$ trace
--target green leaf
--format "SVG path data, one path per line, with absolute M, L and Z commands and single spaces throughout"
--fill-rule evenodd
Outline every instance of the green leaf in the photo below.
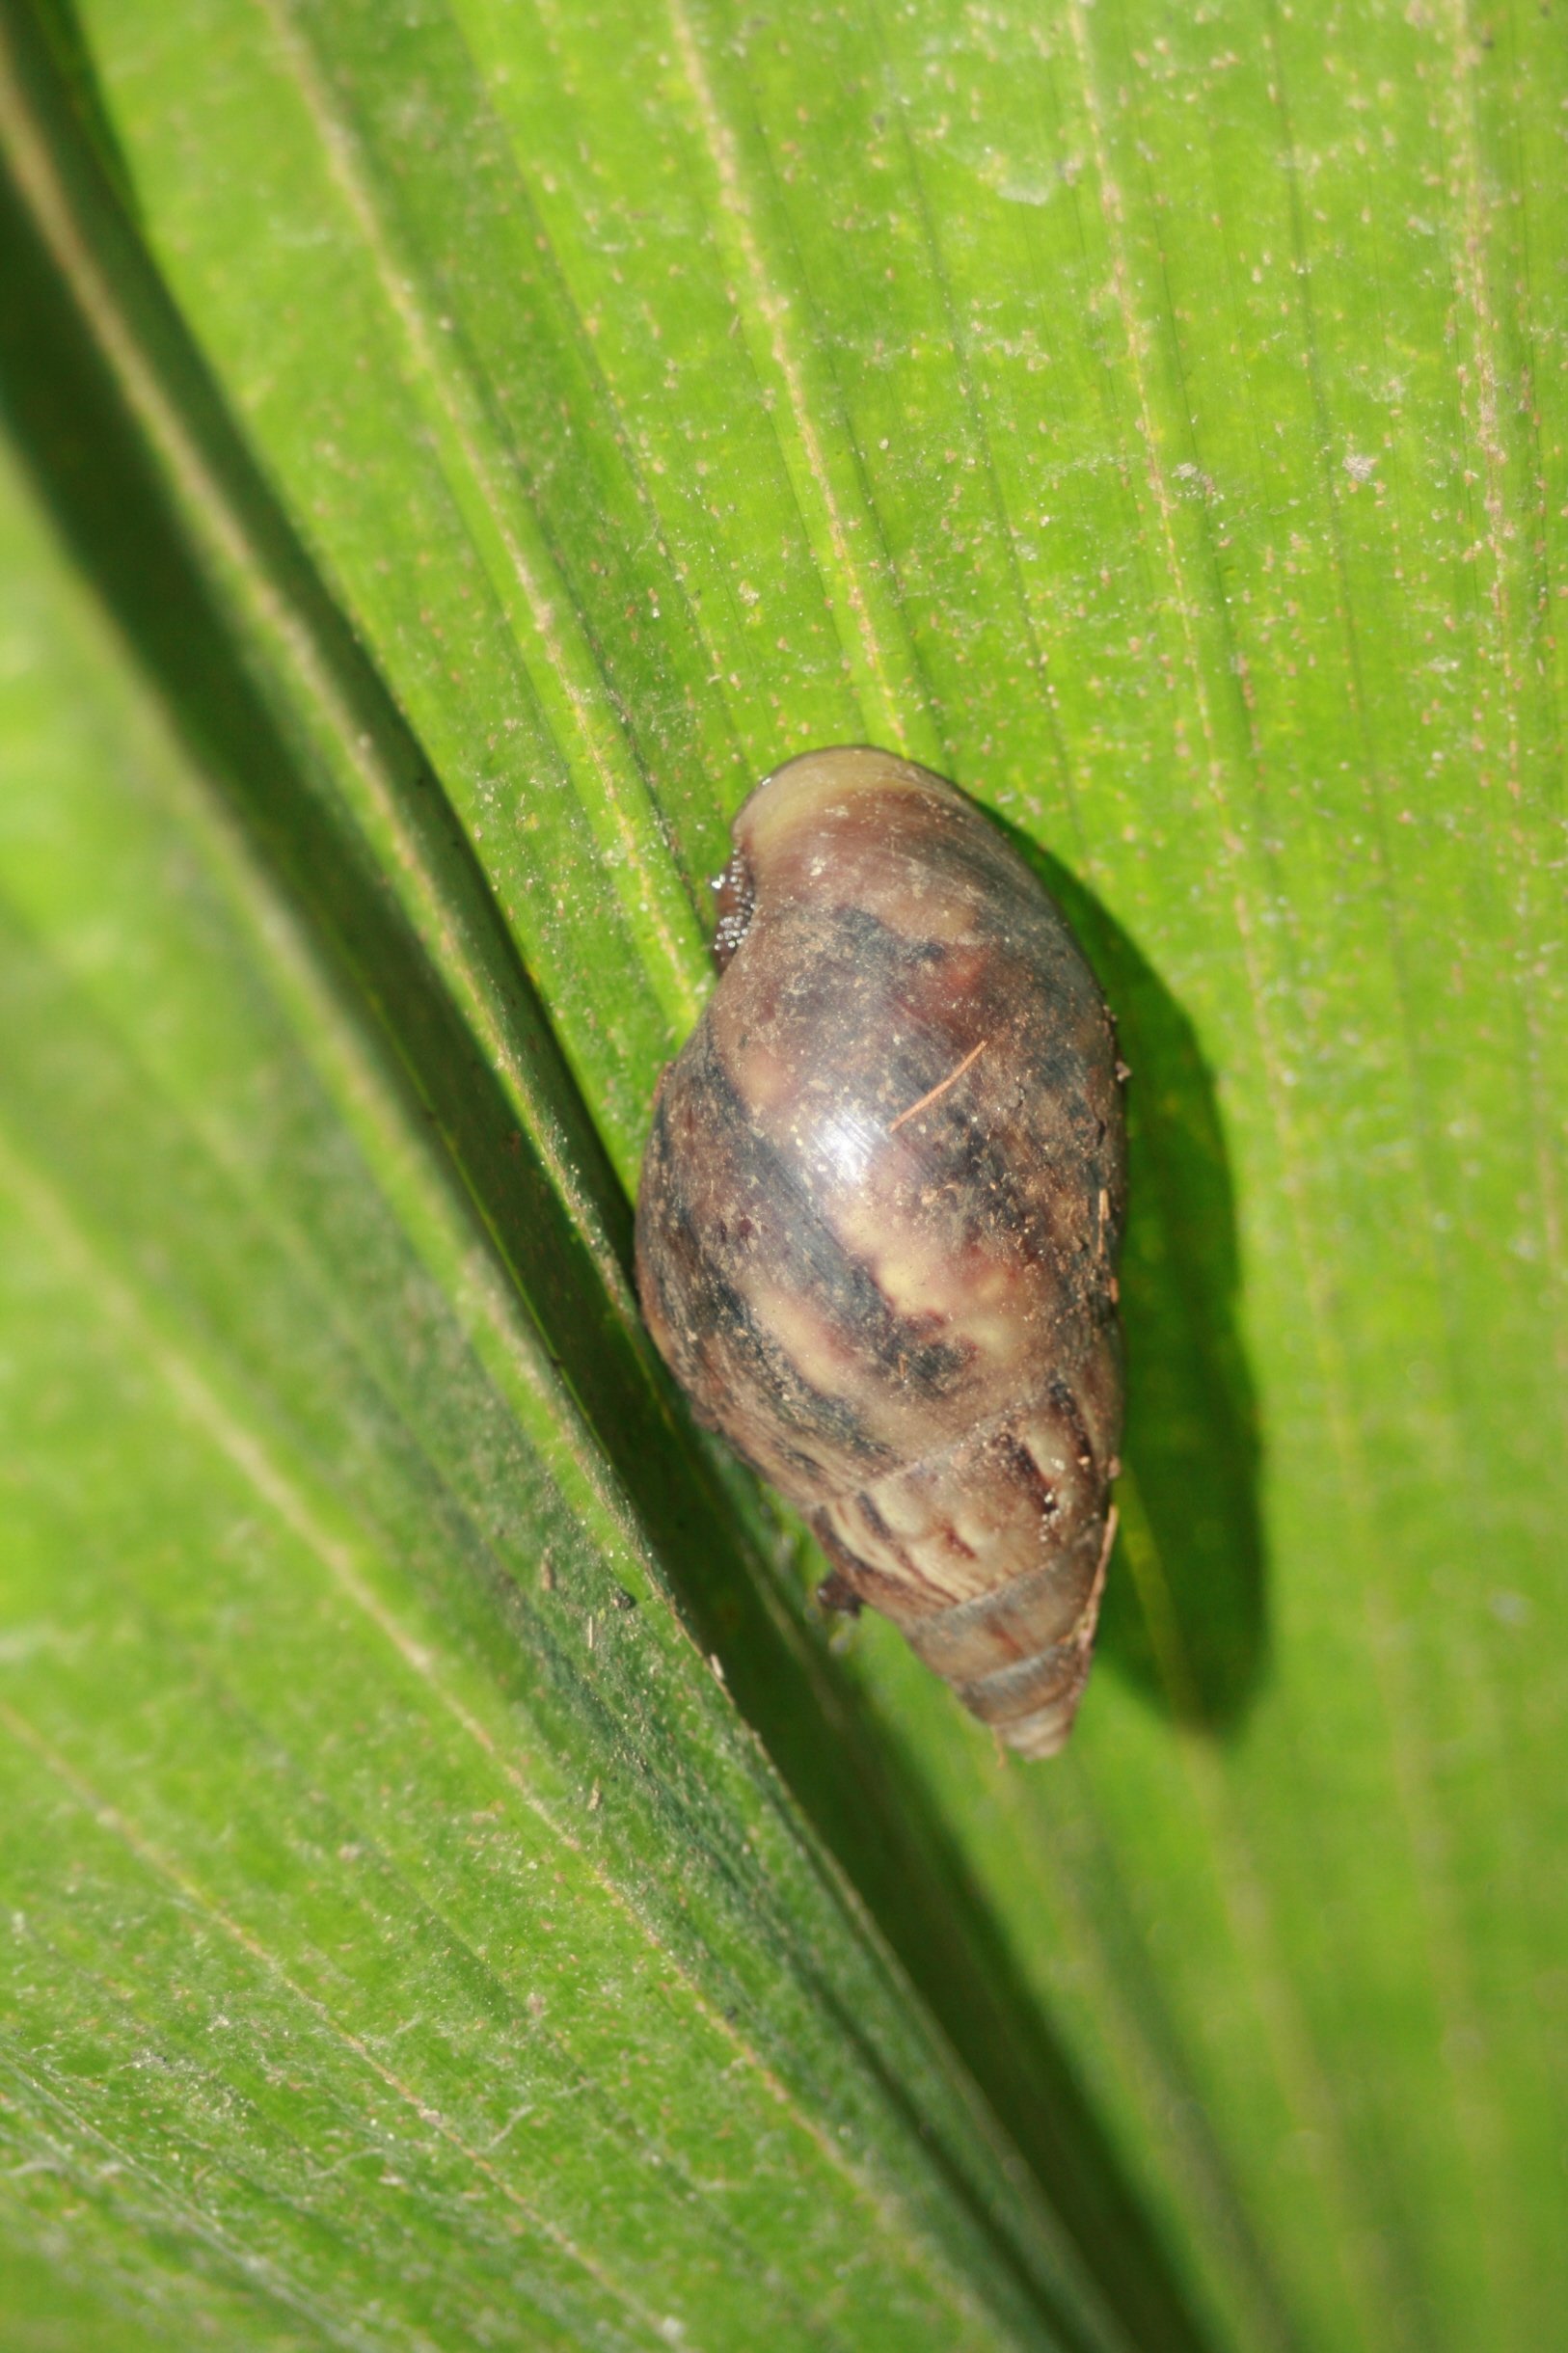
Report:
M 1372 7 L 1341 20 L 1254 0 L 750 14 L 708 0 L 2 0 L 0 376 L 13 452 L 0 491 L 0 1882 L 11 1926 L 0 2008 L 0 2312 L 17 2344 L 1095 2346 L 1538 2351 L 1564 2303 L 1564 1461 L 1561 597 L 1568 582 L 1568 58 L 1548 15 Z M 859 739 L 926 758 L 993 809 L 1065 901 L 1108 987 L 1134 1078 L 1127 1476 L 1100 1666 L 1064 1760 L 1007 1764 L 880 1625 L 825 1644 L 802 1546 L 683 1420 L 641 1334 L 626 1272 L 628 1207 L 655 1077 L 703 999 L 706 881 L 749 782 L 794 749 Z
M 340 2334 L 390 2263 L 385 2223 L 357 2226 L 368 2184 L 418 2196 L 424 2245 L 386 2332 L 575 2342 L 722 2341 L 766 2282 L 778 2341 L 1118 2341 L 1101 2297 L 721 1693 L 720 1641 L 814 1759 L 819 1808 L 929 1895 L 930 1872 L 875 1778 L 835 1797 L 825 1714 L 843 1703 L 713 1484 L 676 1440 L 615 1251 L 627 1220 L 482 883 L 404 726 L 301 561 L 86 161 L 22 33 L 8 124 L 24 205 L 8 217 L 10 415 L 83 568 L 104 591 L 137 660 L 130 676 L 16 504 L 16 778 L 8 1176 L 25 1266 L 42 1238 L 83 1297 L 41 1312 L 80 1380 L 68 1429 L 18 1427 L 25 1494 L 42 1521 L 8 1595 L 27 1700 L 5 1715 L 45 1825 L 15 1911 L 24 1936 L 43 1914 L 62 1788 L 179 1910 L 209 1916 L 232 1946 L 209 1972 L 202 2037 L 276 1994 L 275 2038 L 311 2027 L 325 2112 L 245 2119 L 218 2150 L 157 2120 L 202 2201 L 152 2220 L 181 2240 L 216 2217 L 219 2258 L 244 2277 L 267 2243 L 248 2176 L 293 2208 L 262 2274 L 274 2300 Z M 77 1639 L 46 1608 L 64 1555 L 117 1628 L 124 1607 L 37 1468 L 86 1454 L 85 1430 L 117 1430 L 104 1347 L 151 1370 L 162 1405 L 207 1443 L 167 1491 L 140 1491 L 141 1420 L 91 1488 L 128 1499 L 158 1536 L 122 1563 L 140 1598 L 143 1676 L 50 1691 L 37 1662 Z M 118 2107 L 84 2111 L 40 2068 L 37 2021 L 22 2020 L 14 2061 L 19 2177 L 91 2172 L 94 2138 L 148 2154 Z M 158 2003 L 86 2067 L 94 2083 L 166 2063 Z M 113 744 L 134 741 L 136 706 L 157 742 L 139 831 L 119 809 Z M 111 1803 L 144 1712 L 172 1716 L 169 1757 L 129 1772 L 153 1823 Z M 1091 2136 L 1074 2197 L 1108 2245 L 1120 2193 Z M 661 1561 L 695 1548 L 714 1581 L 687 1591 L 703 1646 L 670 1614 Z M 425 2129 L 422 2177 L 376 2113 L 391 2090 Z M 452 2230 L 452 2201 L 491 2197 L 502 2250 Z M 297 1765 L 345 1715 L 354 1734 L 337 1772 Z M 111 2272 L 149 2228 L 140 2205 L 109 2223 Z M 399 908 L 365 836 L 379 819 L 409 895 Z M 230 1716 L 248 1729 L 230 1772 L 201 1777 Z M 514 1917 L 537 1873 L 554 1892 L 530 1939 Z M 257 2098 L 253 2061 L 197 2104 Z M 70 926 L 95 938 L 96 993 L 76 974 Z M 487 1915 L 471 1851 L 496 1844 Z M 1152 2305 L 1185 2332 L 1155 2257 Z M 236 1558 L 272 1606 L 229 1591 Z M 491 2311 L 508 2285 L 527 2291 L 513 2322 Z M 79 714 L 108 697 L 96 744 Z

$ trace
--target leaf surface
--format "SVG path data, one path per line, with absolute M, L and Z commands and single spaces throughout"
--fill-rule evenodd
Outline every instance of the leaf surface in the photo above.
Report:
M 85 0 L 6 17 L 3 132 L 35 273 L 9 305 L 5 901 L 14 1543 L 1 1641 L 14 1908 L 49 1958 L 17 1944 L 7 2242 L 37 2251 L 69 2205 L 73 2293 L 239 2343 L 1159 2343 L 1535 2351 L 1562 2304 L 1563 1813 L 1562 755 L 1568 58 L 1538 13 L 1368 9 L 1345 25 L 1257 4 L 803 12 L 455 0 Z M 866 739 L 932 762 L 995 810 L 1065 900 L 1106 981 L 1134 1076 L 1127 1478 L 1102 1662 L 1066 1760 L 1008 1767 L 880 1627 L 826 1658 L 786 1534 L 682 1423 L 638 1330 L 625 1274 L 626 1214 L 656 1075 L 703 1001 L 707 879 L 754 776 L 807 744 Z

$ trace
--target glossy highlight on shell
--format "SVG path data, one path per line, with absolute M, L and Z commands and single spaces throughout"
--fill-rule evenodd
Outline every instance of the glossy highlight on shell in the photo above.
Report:
M 1026 1757 L 1054 1754 L 1068 1736 L 1086 1678 L 1116 1517 L 1110 1501 L 1122 1402 L 1116 1269 L 1126 1195 L 1120 1068 L 1110 1013 L 1062 914 L 996 827 L 956 790 L 926 771 L 877 750 L 846 747 L 797 758 L 759 784 L 736 818 L 715 949 L 723 975 L 699 1023 L 661 1083 L 637 1204 L 637 1278 L 649 1329 L 698 1414 L 808 1517 L 832 1567 L 824 1599 L 882 1611 L 976 1716 Z

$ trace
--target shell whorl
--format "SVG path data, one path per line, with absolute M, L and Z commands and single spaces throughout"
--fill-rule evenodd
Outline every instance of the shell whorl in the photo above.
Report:
M 1067 1739 L 1087 1673 L 1114 1519 L 1108 1500 L 1122 1410 L 1115 1269 L 1124 1207 L 1123 1129 L 1114 1033 L 1101 994 L 1061 914 L 992 824 L 939 778 L 881 752 L 854 749 L 807 754 L 766 778 L 740 811 L 720 903 L 720 986 L 660 1089 L 637 1205 L 637 1282 L 653 1337 L 700 1415 L 808 1516 L 832 1566 L 828 1597 L 884 1612 L 975 1714 L 1024 1755 L 1049 1755 Z

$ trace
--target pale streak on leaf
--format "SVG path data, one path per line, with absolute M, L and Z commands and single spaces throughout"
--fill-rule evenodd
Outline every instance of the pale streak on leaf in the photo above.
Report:
M 326 2004 L 297 1982 L 262 1940 L 228 1912 L 192 1876 L 159 1849 L 124 1811 L 109 1802 L 8 1702 L 0 1701 L 0 1723 L 68 1790 L 100 1827 L 122 1841 L 141 1864 L 244 1952 L 424 2124 L 434 2130 L 536 2231 L 646 2329 L 653 2343 L 663 2342 L 660 2321 L 627 2283 L 614 2276 L 547 2216 L 443 2115 L 386 2065 L 365 2040 L 336 2016 Z
M 788 326 L 788 305 L 770 274 L 733 135 L 718 105 L 685 0 L 668 0 L 670 20 L 716 181 L 721 210 L 739 247 L 747 282 L 747 299 L 739 304 L 744 329 L 759 321 L 767 335 L 769 356 L 786 391 L 791 434 L 777 426 L 792 478 L 790 440 L 797 446 L 826 527 L 827 548 L 817 553 L 823 580 L 842 591 L 853 617 L 853 634 L 848 640 L 839 632 L 859 693 L 870 739 L 940 765 L 944 758 L 933 733 L 922 743 L 891 671 L 894 649 L 883 646 L 883 635 L 896 625 L 873 614 L 871 595 L 851 543 L 852 520 L 843 509 Z M 898 625 L 896 653 L 917 676 L 918 660 Z
M 693 1025 L 703 1003 L 704 946 L 691 906 L 676 881 L 668 842 L 625 737 L 593 712 L 595 695 L 610 698 L 592 652 L 578 630 L 575 606 L 541 546 L 527 550 L 507 518 L 507 504 L 469 417 L 460 381 L 449 368 L 397 261 L 340 113 L 334 106 L 311 50 L 280 0 L 253 0 L 278 42 L 317 133 L 334 180 L 356 223 L 411 354 L 419 382 L 428 387 L 451 483 L 466 520 L 481 544 L 492 535 L 491 572 L 498 551 L 523 597 L 531 632 L 576 730 L 576 743 L 562 746 L 565 769 L 584 806 L 633 934 L 650 928 L 658 958 L 649 960 L 649 977 L 677 1037 Z M 521 643 L 527 642 L 503 576 L 497 585 Z M 599 788 L 590 796 L 584 789 L 590 775 Z
M 1205 1819 L 1222 1876 L 1230 1930 L 1249 1961 L 1281 2078 L 1299 2112 L 1311 2119 L 1316 2131 L 1308 2143 L 1315 2172 L 1337 2218 L 1336 2257 L 1361 2310 L 1367 2344 L 1375 2344 L 1391 2311 L 1398 2311 L 1398 2285 L 1384 2271 L 1380 2249 L 1369 2247 L 1343 2139 L 1332 2077 L 1322 2065 L 1271 1936 L 1257 1925 L 1266 1904 L 1256 1869 L 1238 1849 L 1239 1828 L 1223 1791 L 1223 1777 L 1184 1741 L 1181 1757 Z M 1190 602 L 1174 528 L 1175 504 L 1161 460 L 1122 232 L 1122 200 L 1111 167 L 1093 51 L 1082 0 L 1071 0 L 1068 13 L 1113 257 L 1113 283 L 1135 389 L 1148 474 L 1159 516 L 1166 562 L 1204 739 L 1210 794 L 1220 816 L 1228 863 L 1234 864 L 1238 846 L 1203 669 L 1193 634 Z M 1301 1196 L 1300 1152 L 1277 1077 L 1282 1058 L 1269 1027 L 1264 974 L 1249 895 L 1236 880 L 1230 900 L 1248 978 L 1248 1000 L 1259 1037 L 1270 1104 L 1287 1175 L 1287 1194 L 1300 1227 L 1304 1264 L 1316 1265 Z M 1342 1398 L 1336 1425 L 1348 1476 Z M 1328 1346 L 1321 1312 L 1315 1319 L 1321 1348 Z M 1331 1394 L 1340 1394 L 1340 1384 L 1330 1380 Z
M 1514 853 L 1513 898 L 1516 907 L 1526 906 L 1529 864 L 1518 815 L 1523 787 L 1520 719 L 1521 682 L 1516 672 L 1505 551 L 1507 490 L 1498 411 L 1504 394 L 1497 326 L 1483 259 L 1485 233 L 1471 76 L 1473 30 L 1462 4 L 1448 0 L 1446 14 L 1451 68 L 1440 85 L 1449 117 L 1446 133 L 1458 159 L 1460 233 L 1456 241 L 1458 284 L 1473 315 L 1479 363 L 1473 386 L 1463 365 L 1458 368 L 1460 396 L 1482 459 L 1487 542 L 1491 557 L 1489 594 L 1509 726 L 1508 779 L 1513 808 L 1507 835 Z M 1549 1283 L 1559 1307 L 1555 1327 L 1563 1435 L 1568 1439 L 1568 1295 L 1557 1165 L 1544 1122 L 1533 1109 L 1551 1099 L 1550 1056 L 1537 997 L 1527 971 L 1521 969 L 1517 981 L 1528 1048 L 1532 1134 Z M 1564 752 L 1554 667 L 1545 672 L 1556 733 L 1559 763 Z M 1540 478 L 1539 412 L 1532 397 L 1521 401 L 1527 417 Z M 1551 611 L 1550 543 L 1541 536 L 1548 615 Z M 1557 831 L 1567 852 L 1568 838 L 1559 813 Z
M 570 1158 L 560 1150 L 548 1117 L 539 1117 L 532 1078 L 516 1051 L 505 1012 L 464 941 L 372 739 L 365 734 L 309 627 L 275 582 L 201 445 L 171 399 L 114 283 L 80 228 L 47 145 L 30 111 L 0 17 L 0 136 L 56 261 L 91 323 L 129 404 L 180 489 L 190 526 L 209 537 L 230 587 L 301 690 L 305 703 L 324 717 L 336 758 L 348 768 L 378 817 L 417 903 L 423 931 L 439 946 L 444 973 L 457 983 L 466 1014 L 510 1096 L 623 1311 L 630 1311 L 630 1298 L 596 1207 Z
M 114 2141 L 101 2127 L 68 2105 L 56 2085 L 12 2062 L 13 2079 L 68 2124 L 72 2132 L 105 2152 L 108 2167 L 137 2183 L 159 2202 L 160 2221 L 210 2249 L 246 2287 L 255 2287 L 349 2353 L 381 2353 L 378 2340 L 348 2325 L 284 2277 L 263 2253 L 251 2245 L 236 2245 L 206 2212 L 167 2182 L 150 2175 L 145 2162 L 133 2150 Z M 61 2151 L 8 2169 L 7 2177 L 15 2178 L 33 2172 L 55 2172 L 86 2190 L 79 2164 Z M 36 1736 L 5 1702 L 0 1702 L 0 1723 L 32 1756 L 41 1757 Z M 81 1792 L 68 1783 L 79 1803 Z
M 1443 2042 L 1457 2123 L 1487 2247 L 1494 2297 L 1500 2297 L 1510 2259 L 1505 2230 L 1486 2186 L 1497 2178 L 1496 2129 L 1477 2055 L 1484 2049 L 1483 2022 L 1470 1988 L 1444 1846 L 1442 1819 L 1419 1707 L 1399 1660 L 1399 1645 L 1382 1597 L 1368 1585 L 1365 1604 L 1372 1625 L 1374 1667 L 1394 1734 L 1393 1754 L 1427 1916 L 1427 1949 L 1440 2002 L 1448 2019 Z M 1340 489 L 1328 463 L 1329 419 L 1322 384 L 1308 226 L 1299 194 L 1302 160 L 1294 143 L 1284 61 L 1269 27 L 1270 68 L 1286 146 L 1287 180 L 1308 372 L 1324 457 L 1323 488 L 1346 656 L 1346 677 L 1361 744 L 1391 963 L 1398 1002 L 1413 1130 L 1419 1140 L 1418 1163 L 1424 1196 L 1426 1231 L 1439 1235 L 1416 1024 L 1410 1006 L 1407 944 L 1389 855 L 1384 783 L 1370 742 L 1358 630 L 1340 510 Z M 1511 669 L 1500 539 L 1495 363 L 1488 348 L 1493 334 L 1482 273 L 1474 263 L 1477 235 L 1473 161 L 1464 176 L 1466 224 L 1462 239 L 1483 354 L 1478 393 L 1479 436 L 1489 473 L 1486 506 L 1493 542 L 1493 594 L 1510 718 L 1510 767 L 1517 794 L 1519 752 L 1517 695 Z M 1371 1475 L 1350 1416 L 1344 1416 L 1344 1443 L 1369 1534 L 1371 1528 Z M 1469 1447 L 1463 1407 L 1450 1392 L 1447 1418 L 1451 1447 L 1461 1459 Z M 1439 1284 L 1446 1288 L 1450 1275 L 1440 1241 L 1435 1252 Z M 1324 1247 L 1316 1230 L 1304 1236 L 1304 1248 Z M 1539 1041 L 1525 987 L 1527 1025 Z M 1488 1681 L 1484 1663 L 1476 1662 L 1476 1681 Z M 1489 1712 L 1500 1726 L 1501 1713 L 1494 1697 Z
M 1172 2031 L 1161 2006 L 1161 1990 L 1154 1970 L 1134 1993 L 1084 1903 L 1070 1854 L 1064 1853 L 1051 1880 L 1052 1903 L 1066 1912 L 1072 1941 L 1093 1959 L 1099 2024 L 1122 2078 L 1129 2087 L 1154 2079 L 1160 2096 L 1148 2103 L 1157 2136 L 1228 2254 L 1230 2269 L 1247 2313 L 1247 2347 L 1278 2353 L 1296 2353 L 1300 2340 L 1282 2284 L 1248 2230 L 1244 2201 L 1230 2181 L 1190 2074 L 1167 2047 Z M 1000 1799 L 1026 1844 L 1036 1822 L 1016 1774 L 1003 1775 Z M 1086 1817 L 1098 1825 L 1092 1785 L 1080 1761 L 1075 1768 L 1085 1776 Z M 1130 1475 L 1124 1472 L 1117 1492 L 1125 1500 Z M 1075 1769 L 1069 1750 L 1066 1768 Z

